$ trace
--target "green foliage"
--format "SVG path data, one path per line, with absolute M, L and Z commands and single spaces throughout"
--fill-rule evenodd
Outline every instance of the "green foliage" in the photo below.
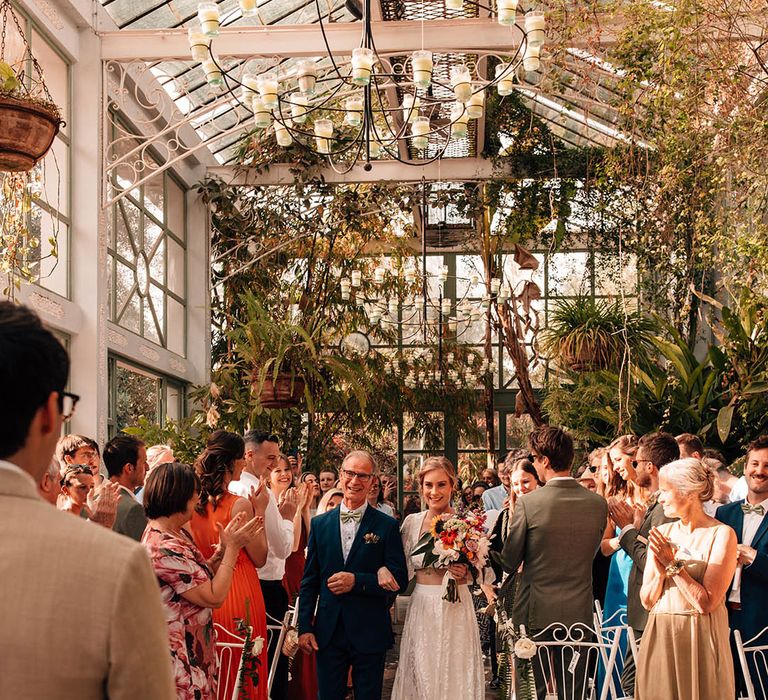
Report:
M 209 435 L 211 431 L 202 419 L 202 415 L 198 414 L 189 418 L 178 421 L 167 419 L 163 426 L 150 421 L 143 416 L 139 417 L 136 425 L 125 428 L 123 432 L 136 436 L 143 440 L 147 446 L 159 444 L 166 444 L 172 447 L 175 459 L 179 462 L 193 464 L 204 449 Z
M 7 93 L 13 93 L 17 91 L 21 88 L 21 83 L 12 67 L 7 63 L 3 61 L 0 61 L 0 91 Z

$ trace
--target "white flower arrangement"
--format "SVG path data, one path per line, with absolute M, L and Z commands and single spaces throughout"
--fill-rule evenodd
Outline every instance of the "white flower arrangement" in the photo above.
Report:
M 515 657 L 524 660 L 532 659 L 537 654 L 537 646 L 534 641 L 527 637 L 521 637 L 515 641 L 513 649 Z
M 264 638 L 260 636 L 253 638 L 251 652 L 253 656 L 258 656 L 262 653 L 264 646 Z

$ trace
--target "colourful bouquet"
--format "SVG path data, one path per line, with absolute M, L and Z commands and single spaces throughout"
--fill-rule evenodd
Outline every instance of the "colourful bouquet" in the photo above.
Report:
M 423 535 L 413 550 L 413 554 L 424 554 L 424 565 L 439 568 L 446 567 L 452 564 L 465 564 L 475 581 L 487 563 L 490 542 L 484 526 L 486 514 L 470 511 L 454 513 L 444 513 L 433 520 L 430 530 Z M 447 570 L 443 583 L 445 591 L 442 599 L 452 602 L 460 602 L 457 584 L 451 572 Z

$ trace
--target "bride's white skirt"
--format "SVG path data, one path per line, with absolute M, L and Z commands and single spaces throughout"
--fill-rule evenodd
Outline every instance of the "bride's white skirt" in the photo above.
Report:
M 472 602 L 472 595 L 467 585 L 459 586 L 460 602 L 452 603 L 442 600 L 442 586 L 416 584 L 411 597 L 400 647 L 400 654 L 391 700 L 482 700 L 485 695 L 484 669 L 478 627 Z

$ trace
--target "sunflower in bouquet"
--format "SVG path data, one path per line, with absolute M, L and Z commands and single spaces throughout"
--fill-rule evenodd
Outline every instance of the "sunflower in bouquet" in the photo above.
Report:
M 485 514 L 469 510 L 455 513 L 444 513 L 434 518 L 428 531 L 424 533 L 414 549 L 413 554 L 424 554 L 424 566 L 443 568 L 453 564 L 465 564 L 475 581 L 487 563 L 490 541 L 485 529 Z M 460 602 L 457 583 L 450 571 L 446 571 L 443 584 L 445 589 L 443 599 L 452 602 Z

